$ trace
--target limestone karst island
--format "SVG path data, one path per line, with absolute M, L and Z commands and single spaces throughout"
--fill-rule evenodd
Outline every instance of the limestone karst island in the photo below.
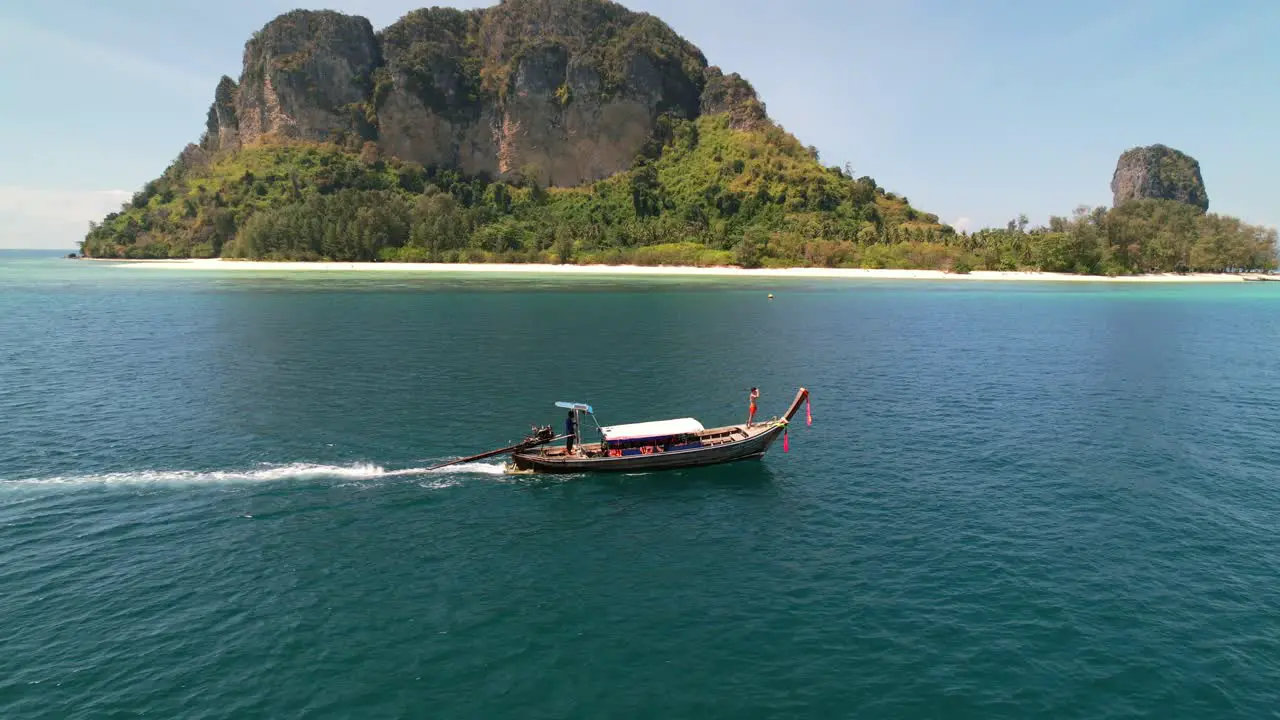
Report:
M 771 121 L 749 81 L 717 67 L 661 20 L 604 0 L 506 0 L 484 10 L 422 9 L 377 32 L 365 18 L 326 11 L 294 11 L 274 19 L 247 41 L 239 81 L 224 76 L 214 90 L 205 133 L 117 212 L 92 225 L 81 247 L 88 257 L 443 262 L 513 262 L 774 267 L 927 268 L 963 273 L 973 270 L 1027 270 L 1114 275 L 1161 272 L 1265 270 L 1275 267 L 1276 231 L 1208 212 L 1209 198 L 1196 160 L 1161 144 L 1123 152 L 1112 180 L 1113 208 L 1081 208 L 1033 229 L 1023 217 L 1002 228 L 961 233 L 850 167 L 824 167 L 816 151 Z

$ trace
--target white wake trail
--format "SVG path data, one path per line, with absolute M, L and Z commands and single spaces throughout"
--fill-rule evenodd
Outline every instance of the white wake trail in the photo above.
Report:
M 505 470 L 502 464 L 468 463 L 432 471 L 422 468 L 391 470 L 372 464 L 333 465 L 300 463 L 272 465 L 247 470 L 204 471 L 180 470 L 148 470 L 94 474 L 35 477 L 11 480 L 0 478 L 0 486 L 84 486 L 183 485 L 253 483 L 315 479 L 335 479 L 355 481 L 432 475 L 502 475 Z
M 470 462 L 428 471 L 417 471 L 422 474 L 437 475 L 469 474 L 476 475 L 504 475 L 506 471 L 506 465 L 501 463 Z

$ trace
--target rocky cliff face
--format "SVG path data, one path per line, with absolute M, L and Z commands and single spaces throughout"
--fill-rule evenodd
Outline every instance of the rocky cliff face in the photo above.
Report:
M 604 0 L 504 0 L 493 8 L 466 12 L 444 8 L 414 11 L 375 36 L 367 20 L 331 12 L 294 11 L 272 21 L 247 44 L 239 85 L 226 78 L 218 86 L 203 146 L 211 150 L 236 148 L 271 135 L 321 141 L 343 136 L 376 140 L 384 153 L 423 164 L 455 167 L 468 173 L 534 179 L 544 185 L 571 186 L 598 180 L 629 168 L 664 112 L 691 119 L 703 113 L 728 112 L 741 127 L 765 119 L 764 108 L 747 82 L 709 67 L 702 53 L 657 19 Z
M 767 120 L 765 105 L 758 99 L 755 91 L 749 82 L 736 73 L 725 76 L 720 68 L 714 66 L 707 69 L 705 74 L 706 82 L 701 98 L 700 109 L 703 114 L 727 113 L 730 117 L 731 126 L 740 129 L 751 129 L 759 126 Z
M 1177 150 L 1158 144 L 1151 146 L 1131 149 L 1121 155 L 1112 180 L 1113 202 L 1115 206 L 1137 199 L 1159 199 L 1172 200 L 1199 207 L 1203 212 L 1208 210 L 1209 200 L 1201 174 L 1199 163 L 1193 158 Z
M 377 71 L 373 102 L 381 147 L 387 154 L 428 165 L 452 166 L 473 174 L 496 169 L 493 147 L 493 126 L 496 121 L 491 104 L 485 102 L 480 85 L 480 64 L 474 56 L 472 38 L 477 28 L 475 15 L 451 9 L 416 10 L 379 34 L 386 64 Z
M 215 91 L 215 100 L 209 110 L 207 122 L 207 131 L 204 144 L 205 148 L 228 147 L 235 147 L 239 145 L 239 125 L 235 106 L 238 86 L 230 77 L 223 76 Z
M 244 56 L 244 69 L 237 94 L 236 113 L 241 142 L 251 143 L 268 134 L 311 140 L 327 140 L 336 131 L 349 129 L 354 107 L 369 98 L 371 73 L 381 63 L 378 43 L 368 20 L 329 11 L 315 12 L 295 11 L 275 19 L 246 44 Z

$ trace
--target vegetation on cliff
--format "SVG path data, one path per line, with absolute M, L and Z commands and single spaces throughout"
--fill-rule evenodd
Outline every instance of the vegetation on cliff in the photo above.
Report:
M 702 74 L 707 64 L 702 52 L 653 15 L 633 12 L 616 3 L 597 0 L 508 0 L 479 15 L 476 42 L 481 51 L 484 65 L 484 86 L 488 91 L 501 95 L 509 90 L 521 58 L 549 47 L 562 49 L 580 67 L 587 67 L 600 76 L 600 92 L 606 98 L 626 91 L 634 73 L 633 64 L 642 57 L 655 64 L 659 72 L 658 78 L 667 91 L 661 111 L 680 110 L 685 117 L 693 117 L 697 111 Z
M 381 157 L 370 142 L 358 153 L 332 143 L 277 142 L 213 156 L 191 147 L 159 180 L 150 183 L 121 210 L 92 228 L 82 248 L 91 256 L 156 257 L 216 256 L 340 260 L 636 262 L 847 265 L 857 245 L 943 241 L 952 231 L 867 178 L 854 179 L 841 169 L 825 168 L 792 136 L 773 125 L 751 130 L 733 129 L 726 114 L 689 121 L 666 117 L 632 170 L 583 188 L 543 188 L 533 183 L 515 184 Z
M 382 106 L 392 89 L 394 76 L 403 74 L 409 91 L 422 102 L 425 107 L 449 117 L 473 117 L 481 111 L 483 64 L 474 49 L 479 22 L 474 14 L 451 8 L 434 7 L 412 11 L 379 34 L 387 65 L 374 73 L 375 88 L 372 99 L 374 110 Z
M 596 0 L 515 0 L 479 12 L 437 7 L 412 11 L 378 34 L 388 66 L 380 80 L 387 84 L 397 74 L 404 73 L 411 90 L 429 109 L 446 114 L 475 114 L 484 99 L 501 98 L 511 91 L 521 59 L 547 50 L 574 58 L 574 65 L 600 75 L 600 94 L 608 98 L 625 90 L 634 58 L 644 56 L 654 60 L 671 86 L 685 85 L 683 96 L 670 97 L 662 110 L 681 108 L 687 118 L 696 114 L 700 80 L 707 63 L 699 50 L 652 15 L 634 13 L 615 3 Z M 567 85 L 560 85 L 561 104 L 568 104 Z

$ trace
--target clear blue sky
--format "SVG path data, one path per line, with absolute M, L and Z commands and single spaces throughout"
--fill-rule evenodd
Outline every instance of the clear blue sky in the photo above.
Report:
M 1110 178 L 1118 154 L 1130 146 L 1163 143 L 1186 151 L 1200 160 L 1214 210 L 1270 226 L 1280 223 L 1273 173 L 1280 167 L 1276 82 L 1280 75 L 1280 3 L 1273 0 L 789 0 L 629 0 L 628 6 L 656 14 L 705 51 L 710 62 L 751 79 L 775 120 L 820 151 L 824 162 L 852 166 L 948 222 L 973 227 L 1000 225 L 1022 212 L 1039 224 L 1080 204 L 1108 204 Z M 239 74 L 244 41 L 275 15 L 299 5 L 294 1 L 44 0 L 0 5 L 0 247 L 74 247 L 89 220 L 106 212 L 162 170 L 187 142 L 198 140 L 218 77 Z M 410 0 L 330 0 L 317 6 L 365 15 L 380 29 L 421 4 Z M 465 0 L 448 4 L 475 8 L 493 3 Z

